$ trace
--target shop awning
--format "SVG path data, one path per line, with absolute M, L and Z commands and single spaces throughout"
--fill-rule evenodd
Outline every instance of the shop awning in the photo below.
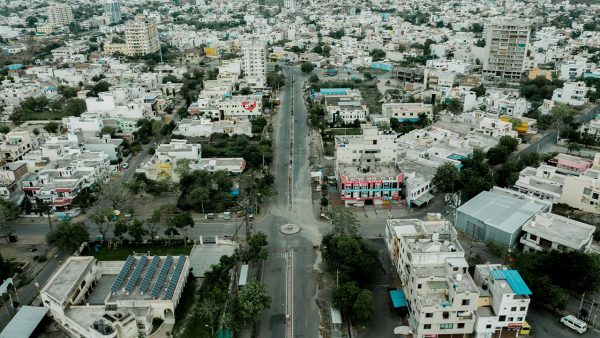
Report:
M 407 301 L 404 293 L 403 290 L 392 290 L 389 292 L 392 300 L 393 306 L 395 308 L 407 307 Z
M 427 192 L 427 193 L 412 201 L 412 204 L 419 206 L 419 207 L 428 202 L 434 197 L 431 193 Z

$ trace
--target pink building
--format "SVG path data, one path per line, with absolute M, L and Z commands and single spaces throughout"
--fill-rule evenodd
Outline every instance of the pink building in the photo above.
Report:
M 592 166 L 592 161 L 590 160 L 568 154 L 560 153 L 549 162 L 557 166 L 557 171 L 563 172 L 565 173 L 579 175 Z

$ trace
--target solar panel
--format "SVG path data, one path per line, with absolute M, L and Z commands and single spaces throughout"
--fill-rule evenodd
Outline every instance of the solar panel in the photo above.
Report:
M 173 257 L 168 255 L 164 262 L 158 277 L 154 285 L 151 293 L 154 298 L 158 297 L 162 288 L 168 272 L 173 261 Z
M 180 255 L 178 259 L 177 263 L 170 281 L 165 294 L 165 299 L 172 299 L 173 295 L 185 263 L 186 259 L 184 255 Z
M 125 291 L 129 292 L 133 291 L 134 288 L 136 283 L 140 276 L 142 271 L 144 268 L 147 261 L 147 256 L 141 256 L 141 257 L 136 266 L 125 287 Z
M 114 293 L 120 288 L 125 278 L 129 272 L 135 259 L 134 258 L 134 257 L 130 255 L 127 259 L 121 270 L 117 276 L 111 288 L 111 292 Z
M 160 261 L 160 259 L 158 256 L 154 256 L 147 271 L 141 284 L 140 283 L 139 291 L 144 294 L 147 290 L 149 286 L 151 280 L 155 273 L 157 268 Z

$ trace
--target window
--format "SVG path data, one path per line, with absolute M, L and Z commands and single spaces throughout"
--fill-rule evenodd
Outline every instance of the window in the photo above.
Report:
M 505 315 L 501 315 L 500 317 L 499 315 L 499 321 L 502 322 L 506 321 L 506 317 Z
M 508 317 L 508 321 L 511 322 L 512 322 L 514 318 L 512 317 Z
M 465 326 L 465 324 L 463 323 L 458 323 L 457 326 L 458 329 L 463 329 Z
M 443 317 L 444 319 L 448 319 L 449 317 L 449 312 L 443 312 Z
M 421 289 L 422 288 L 422 284 L 417 284 L 417 289 Z
M 469 305 L 470 304 L 470 300 L 468 299 L 463 299 L 462 301 L 462 305 L 465 306 Z
M 444 324 L 440 324 L 440 329 L 453 329 L 453 324 L 451 323 L 448 323 Z
M 431 324 L 424 324 L 424 329 L 431 329 Z
M 523 305 L 521 308 L 520 306 L 520 311 L 525 311 L 526 309 L 525 305 L 524 307 Z
M 517 308 L 515 307 L 511 307 L 511 310 L 509 311 L 514 311 L 512 312 L 516 311 Z
M 428 318 L 432 318 L 433 317 L 433 313 L 426 313 L 425 317 Z
M 487 324 L 486 327 L 486 329 L 491 329 L 492 327 L 492 325 L 491 324 Z
M 598 199 L 599 195 L 598 193 L 593 193 L 592 195 L 592 199 Z
M 536 241 L 537 240 L 537 236 L 532 234 L 529 234 L 529 239 L 533 241 Z
M 523 321 L 523 317 L 518 317 L 517 316 L 516 321 L 520 321 L 518 322 Z

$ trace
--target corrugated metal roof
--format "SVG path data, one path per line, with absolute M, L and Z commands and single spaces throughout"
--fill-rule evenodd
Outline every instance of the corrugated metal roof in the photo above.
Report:
M 490 226 L 501 230 L 508 233 L 513 233 L 518 230 L 524 224 L 541 210 L 545 208 L 544 204 L 535 202 L 531 200 L 523 199 L 492 191 L 484 191 L 479 194 L 457 209 L 460 212 L 466 214 L 479 220 Z
M 531 295 L 532 293 L 525 282 L 522 278 L 517 270 L 490 270 L 492 277 L 496 280 L 506 280 L 506 281 L 512 289 L 515 294 L 520 295 Z
M 44 307 L 23 306 L 0 334 L 0 338 L 29 338 L 33 332 L 47 313 L 48 309 Z

